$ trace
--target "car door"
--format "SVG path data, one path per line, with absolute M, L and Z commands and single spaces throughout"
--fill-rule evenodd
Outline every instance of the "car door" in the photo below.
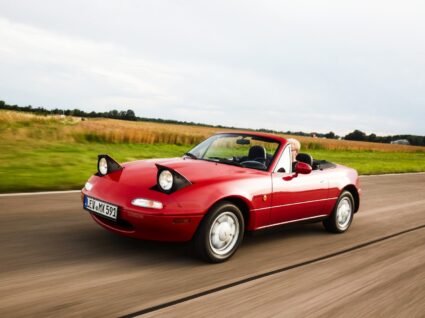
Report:
M 270 224 L 287 223 L 298 220 L 313 218 L 324 214 L 324 205 L 328 197 L 328 181 L 323 171 L 315 170 L 308 174 L 296 174 L 292 172 L 291 147 L 287 145 L 281 157 L 272 174 L 272 188 L 273 186 L 270 220 Z

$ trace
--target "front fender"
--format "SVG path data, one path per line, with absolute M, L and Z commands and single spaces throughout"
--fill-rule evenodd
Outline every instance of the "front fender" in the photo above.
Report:
M 271 177 L 266 175 L 252 178 L 245 178 L 229 180 L 223 180 L 212 182 L 205 182 L 194 184 L 176 192 L 171 195 L 176 206 L 172 208 L 174 213 L 206 214 L 213 205 L 222 200 L 231 199 L 235 199 L 242 200 L 248 208 L 249 220 L 248 228 L 255 228 L 257 224 L 267 222 L 269 215 L 269 210 L 271 202 Z M 255 212 L 258 208 L 262 216 L 258 216 L 259 212 Z

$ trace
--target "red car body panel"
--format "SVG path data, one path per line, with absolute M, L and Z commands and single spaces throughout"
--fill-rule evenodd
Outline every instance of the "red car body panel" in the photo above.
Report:
M 253 230 L 293 221 L 324 217 L 330 214 L 341 191 L 348 187 L 360 195 L 358 176 L 355 170 L 339 165 L 331 169 L 314 170 L 309 174 L 290 175 L 272 172 L 286 144 L 286 139 L 277 136 L 250 132 L 247 134 L 272 138 L 281 144 L 268 171 L 264 171 L 202 160 L 195 160 L 187 157 L 155 160 L 143 160 L 122 164 L 123 169 L 104 176 L 93 175 L 89 180 L 93 187 L 90 191 L 83 189 L 82 196 L 86 195 L 118 206 L 118 222 L 111 221 L 92 213 L 92 216 L 97 223 L 109 230 L 122 235 L 143 239 L 165 241 L 187 241 L 193 237 L 202 219 L 214 204 L 222 200 L 232 200 L 242 206 L 246 217 L 246 230 Z M 192 184 L 168 195 L 156 189 L 158 168 L 156 164 L 174 170 L 188 180 Z M 163 208 L 159 210 L 135 206 L 130 202 L 136 198 L 143 198 L 163 203 Z

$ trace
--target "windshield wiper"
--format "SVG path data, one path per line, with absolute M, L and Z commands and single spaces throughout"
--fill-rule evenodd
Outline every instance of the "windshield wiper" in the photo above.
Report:
M 192 159 L 198 159 L 198 157 L 193 154 L 189 152 L 185 152 L 187 153 L 183 154 L 191 158 Z

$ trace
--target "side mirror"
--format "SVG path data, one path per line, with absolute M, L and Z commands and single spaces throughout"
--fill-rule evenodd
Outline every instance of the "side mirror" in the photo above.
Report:
M 297 162 L 296 166 L 295 167 L 295 172 L 299 174 L 307 174 L 311 173 L 312 169 L 312 168 L 309 164 L 302 162 Z
M 295 164 L 295 169 L 294 174 L 288 176 L 284 176 L 282 179 L 285 181 L 289 181 L 295 178 L 300 174 L 307 174 L 311 173 L 312 169 L 312 168 L 309 164 L 302 162 L 297 162 L 296 166 Z

